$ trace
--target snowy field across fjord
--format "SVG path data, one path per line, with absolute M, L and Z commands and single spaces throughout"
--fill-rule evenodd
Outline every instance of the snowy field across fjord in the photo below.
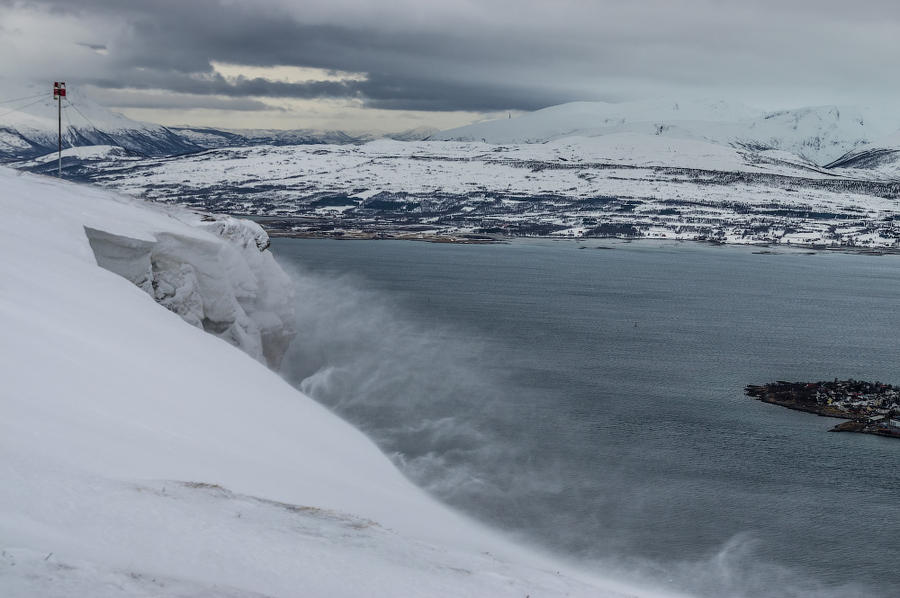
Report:
M 133 241 L 133 248 L 179 238 L 164 257 L 197 265 L 202 312 L 214 291 L 225 304 L 245 308 L 244 330 L 256 330 L 253 298 L 278 296 L 261 281 L 243 277 L 239 266 L 279 276 L 256 260 L 270 261 L 263 238 L 234 233 L 255 229 L 212 224 L 193 212 L 150 205 L 109 192 L 0 168 L 0 323 L 3 329 L 0 411 L 0 594 L 6 598 L 93 596 L 241 596 L 662 596 L 568 568 L 520 547 L 448 510 L 411 485 L 364 435 L 281 380 L 255 358 L 195 326 L 157 304 L 145 289 L 99 266 L 86 229 Z M 209 282 L 219 259 L 239 278 Z
M 75 160 L 75 156 L 63 156 L 63 175 L 87 180 L 132 195 L 224 213 L 264 217 L 271 232 L 298 236 L 476 237 L 547 236 L 561 238 L 612 237 L 710 241 L 741 244 L 846 247 L 896 250 L 900 245 L 900 181 L 881 180 L 870 173 L 856 174 L 858 168 L 827 169 L 784 150 L 751 150 L 699 140 L 626 132 L 593 137 L 570 137 L 538 144 L 495 145 L 481 142 L 435 141 L 402 142 L 382 140 L 361 145 L 266 146 L 223 148 L 170 159 L 144 159 L 111 155 L 95 150 L 96 159 Z M 44 170 L 39 160 L 17 164 L 22 169 Z

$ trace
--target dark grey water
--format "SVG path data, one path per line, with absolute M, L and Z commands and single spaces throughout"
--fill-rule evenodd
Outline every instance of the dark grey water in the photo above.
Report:
M 300 335 L 284 368 L 287 378 L 370 434 L 410 477 L 445 500 L 536 543 L 592 565 L 637 571 L 672 587 L 710 596 L 894 596 L 900 580 L 900 441 L 864 435 L 826 432 L 837 421 L 769 406 L 743 397 L 743 386 L 780 379 L 813 380 L 851 377 L 899 383 L 900 258 L 835 254 L 758 255 L 748 249 L 687 244 L 605 243 L 615 249 L 594 249 L 602 243 L 542 242 L 492 246 L 469 246 L 380 241 L 276 240 L 272 245 L 280 263 L 299 272 Z

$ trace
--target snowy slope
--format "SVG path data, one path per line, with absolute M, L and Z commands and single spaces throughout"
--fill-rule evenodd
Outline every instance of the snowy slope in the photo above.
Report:
M 64 147 L 96 145 L 115 145 L 140 154 L 151 156 L 182 154 L 200 149 L 189 140 L 160 125 L 135 121 L 99 105 L 84 94 L 77 85 L 71 85 L 63 105 Z M 19 98 L 25 99 L 0 105 L 0 161 L 35 157 L 56 150 L 58 143 L 58 106 L 48 85 L 27 84 L 0 79 L 0 100 Z
M 871 110 L 852 107 L 823 106 L 764 113 L 745 107 L 718 102 L 637 102 L 614 104 L 599 102 L 577 102 L 548 108 L 514 118 L 483 122 L 434 134 L 435 139 L 468 141 L 483 140 L 490 143 L 538 143 L 570 136 L 599 136 L 627 132 L 691 139 L 758 150 L 780 150 L 789 152 L 820 165 L 826 164 L 854 148 L 900 129 L 900 119 L 884 119 Z
M 234 347 L 183 322 L 127 279 L 100 267 L 85 229 L 152 245 L 162 239 L 185 239 L 179 256 L 186 264 L 203 260 L 203 251 L 232 245 L 236 229 L 208 223 L 181 210 L 166 210 L 94 188 L 73 185 L 0 168 L 0 323 L 3 329 L 0 406 L 0 595 L 9 598 L 37 596 L 601 596 L 623 595 L 627 588 L 567 568 L 518 548 L 438 505 L 403 478 L 367 438 Z
M 710 138 L 719 141 L 759 149 L 777 149 L 794 153 L 824 166 L 854 148 L 900 129 L 900 119 L 884 119 L 872 111 L 856 107 L 822 106 L 772 112 L 763 117 L 744 122 L 723 125 L 710 131 Z

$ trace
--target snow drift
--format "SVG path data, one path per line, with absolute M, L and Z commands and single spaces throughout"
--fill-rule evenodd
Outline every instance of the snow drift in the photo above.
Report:
M 522 549 L 456 515 L 412 486 L 361 433 L 294 389 L 245 353 L 185 322 L 214 307 L 217 318 L 240 307 L 249 320 L 266 310 L 268 276 L 279 282 L 255 227 L 225 219 L 209 221 L 182 211 L 165 210 L 107 192 L 0 169 L 0 322 L 3 328 L 0 406 L 0 593 L 4 596 L 461 596 L 608 596 L 634 590 L 572 570 Z M 249 272 L 269 274 L 252 289 L 246 272 L 227 279 L 241 259 Z

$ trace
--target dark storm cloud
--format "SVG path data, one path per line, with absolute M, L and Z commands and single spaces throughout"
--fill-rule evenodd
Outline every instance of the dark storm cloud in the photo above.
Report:
M 165 89 L 174 92 L 201 95 L 220 95 L 236 97 L 246 97 L 251 96 L 281 98 L 293 97 L 297 98 L 356 97 L 360 95 L 357 81 L 314 81 L 302 83 L 288 83 L 259 78 L 248 78 L 240 77 L 230 80 L 217 73 L 206 74 L 199 76 L 183 73 L 173 73 L 161 71 L 142 71 L 135 73 L 125 73 L 115 79 L 101 78 L 90 80 L 89 83 L 99 87 L 113 89 Z
M 835 89 L 900 89 L 884 73 L 893 71 L 893 57 L 900 48 L 900 2 L 877 0 L 852 5 L 832 0 L 647 0 L 643 2 L 558 0 L 541 2 L 500 0 L 458 4 L 405 0 L 392 3 L 348 0 L 264 1 L 186 0 L 32 0 L 25 2 L 0 0 L 0 5 L 37 10 L 91 24 L 99 37 L 88 45 L 107 48 L 105 72 L 94 75 L 92 83 L 109 88 L 161 89 L 197 95 L 243 97 L 356 98 L 373 107 L 430 110 L 472 110 L 531 109 L 575 99 L 601 99 L 702 86 L 709 88 Z M 257 79 L 225 79 L 213 71 L 211 61 L 254 66 L 290 65 L 367 74 L 366 80 L 289 83 Z
M 360 90 L 370 106 L 375 108 L 431 111 L 442 110 L 490 111 L 502 109 L 535 110 L 554 104 L 581 99 L 578 95 L 510 84 L 491 84 L 433 80 L 422 77 L 403 78 L 384 74 L 373 74 L 368 80 L 360 83 Z
M 152 90 L 163 89 L 184 94 L 244 97 L 298 98 L 305 99 L 328 98 L 356 98 L 375 108 L 431 111 L 440 110 L 491 111 L 503 107 L 512 109 L 533 110 L 558 102 L 579 99 L 557 93 L 547 94 L 541 91 L 512 85 L 496 85 L 488 86 L 428 79 L 421 77 L 407 78 L 384 73 L 370 73 L 366 80 L 315 81 L 300 83 L 288 83 L 259 78 L 247 78 L 227 79 L 217 73 L 195 77 L 190 74 L 141 71 L 135 74 L 127 73 L 116 79 L 99 78 L 87 81 L 92 85 L 107 89 L 139 89 Z
M 103 43 L 81 44 L 91 48 L 107 46 L 110 60 L 116 67 L 111 76 L 88 78 L 84 81 L 103 88 L 163 89 L 181 93 L 212 95 L 311 98 L 354 98 L 378 108 L 432 110 L 465 110 L 532 109 L 577 98 L 579 94 L 531 84 L 521 84 L 479 75 L 479 62 L 503 52 L 491 47 L 493 42 L 476 35 L 444 35 L 406 30 L 393 31 L 329 24 L 308 24 L 300 22 L 277 5 L 235 4 L 212 0 L 178 1 L 159 0 L 128 4 L 109 0 L 37 0 L 20 5 L 41 7 L 54 13 L 86 18 L 112 18 L 122 24 L 121 29 Z M 258 66 L 292 65 L 368 74 L 366 80 L 326 81 L 287 83 L 258 78 L 231 80 L 213 72 L 211 61 Z

